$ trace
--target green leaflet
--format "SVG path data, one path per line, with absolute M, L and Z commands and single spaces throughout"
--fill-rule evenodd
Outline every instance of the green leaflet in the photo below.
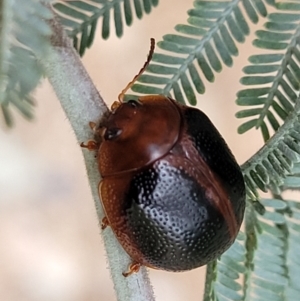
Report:
M 52 17 L 51 11 L 37 0 L 26 0 L 19 2 L 5 0 L 0 3 L 1 16 L 0 21 L 0 38 L 1 42 L 0 51 L 0 107 L 5 121 L 8 126 L 13 125 L 13 120 L 11 112 L 12 107 L 16 108 L 24 117 L 30 119 L 33 115 L 33 101 L 30 94 L 37 86 L 43 74 L 42 66 L 37 57 L 46 57 L 49 44 L 49 37 L 52 31 L 46 21 Z
M 153 59 L 156 63 L 154 67 L 151 63 L 144 73 L 155 73 L 158 78 L 155 85 L 159 88 L 162 94 L 171 96 L 179 102 L 195 105 L 197 93 L 205 93 L 205 79 L 210 82 L 214 82 L 215 73 L 222 71 L 224 65 L 231 67 L 233 64 L 233 58 L 238 55 L 238 50 L 237 43 L 241 43 L 245 41 L 245 37 L 249 34 L 249 23 L 258 21 L 259 15 L 264 16 L 268 13 L 264 2 L 260 0 L 205 1 L 199 0 L 194 2 L 193 8 L 188 11 L 187 24 L 180 24 L 175 27 L 176 33 L 165 35 L 162 41 L 157 43 L 158 47 L 164 51 L 164 53 L 155 52 Z M 149 90 L 146 85 L 142 87 L 137 83 L 139 93 L 148 94 Z M 159 82 L 162 75 L 166 74 L 169 69 L 171 71 L 167 83 L 164 78 Z M 132 90 L 136 91 L 134 85 Z M 177 66 L 173 66 L 178 62 Z
M 104 0 L 94 1 L 96 0 L 86 1 L 75 0 L 73 1 L 58 1 L 53 5 L 59 17 L 61 22 L 65 27 L 69 36 L 73 39 L 75 48 L 77 49 L 80 55 L 84 54 L 85 50 L 91 46 L 94 39 L 96 27 L 99 19 L 102 19 L 102 36 L 105 40 L 111 35 L 110 18 L 113 17 L 116 36 L 120 37 L 123 35 L 124 27 L 124 21 L 128 27 L 132 24 L 135 14 L 138 19 L 141 19 L 144 13 L 150 13 L 153 7 L 158 6 L 158 0 Z
M 287 300 L 294 300 L 296 291 L 299 295 L 299 286 L 294 279 L 300 275 L 300 268 L 298 256 L 294 256 L 296 250 L 299 250 L 298 235 L 299 216 L 297 216 L 299 209 L 299 203 L 292 201 L 285 201 L 274 199 L 261 200 L 266 209 L 266 213 L 262 216 L 258 216 L 256 223 L 258 227 L 264 231 L 261 232 L 255 231 L 256 241 L 255 249 L 253 249 L 252 263 L 254 268 L 247 276 L 246 282 L 248 286 L 246 299 L 251 300 L 276 300 L 280 301 Z M 272 227 L 277 230 L 273 232 L 268 231 L 268 227 Z M 296 231 L 293 229 L 294 225 L 297 229 Z M 250 231 L 248 235 L 253 235 Z
M 268 142 L 261 150 L 245 163 L 242 167 L 246 183 L 248 187 L 248 197 L 251 198 L 257 196 L 256 188 L 258 188 L 263 191 L 276 186 L 276 192 L 280 192 L 280 186 L 284 185 L 284 178 L 292 172 L 293 164 L 297 163 L 300 157 L 300 148 L 298 143 L 300 143 L 300 132 L 298 132 L 300 129 L 300 110 L 299 112 L 300 104 L 299 104 L 294 108 L 294 112 L 289 115 L 285 122 Z M 239 112 L 242 116 L 249 115 L 249 114 L 249 110 Z M 252 119 L 250 126 L 254 127 L 257 119 Z M 259 109 L 252 109 L 255 110 L 250 112 L 253 116 Z M 243 130 L 247 131 L 247 128 L 242 128 Z
M 253 103 L 247 102 L 250 107 L 248 110 L 251 110 L 251 106 L 261 103 L 259 107 L 255 107 L 257 114 L 251 115 L 252 127 L 248 127 L 249 121 L 245 121 L 239 128 L 239 133 L 243 133 L 254 127 L 261 129 L 265 142 L 270 138 L 270 127 L 276 132 L 282 123 L 293 109 L 298 96 L 300 86 L 299 81 L 300 68 L 299 67 L 299 44 L 300 30 L 299 26 L 300 14 L 300 9 L 299 5 L 289 5 L 289 3 L 281 4 L 276 5 L 282 12 L 269 14 L 268 21 L 264 24 L 265 30 L 258 30 L 256 33 L 257 38 L 252 42 L 256 47 L 268 50 L 269 54 L 254 55 L 249 58 L 251 64 L 243 69 L 244 73 L 248 75 L 241 78 L 241 83 L 248 87 L 238 92 L 237 97 L 237 104 L 245 104 L 244 97 L 253 97 Z M 237 117 L 242 118 L 248 117 L 244 110 L 237 113 Z M 293 13 L 286 11 L 287 10 L 293 10 Z M 258 92 L 264 90 L 264 94 Z M 264 86 L 258 89 L 257 86 Z M 255 126 L 253 124 L 255 119 L 256 121 Z
M 219 260 L 209 264 L 207 268 L 206 286 L 204 300 L 233 300 L 240 301 L 244 300 L 243 298 L 242 287 L 239 282 L 239 278 L 246 272 L 245 266 L 246 256 L 245 240 L 246 238 L 243 232 L 240 232 L 236 240 L 232 246 L 221 256 Z
M 245 234 L 240 232 L 235 242 L 228 251 L 223 254 L 220 259 L 208 265 L 204 300 L 209 301 L 226 300 L 261 301 L 274 300 L 278 301 L 293 300 L 297 300 L 300 290 L 299 283 L 296 279 L 300 276 L 300 263 L 299 256 L 300 206 L 298 202 L 290 201 L 286 201 L 275 199 L 262 199 L 261 202 L 265 208 L 265 212 L 262 216 L 249 207 L 246 209 L 245 220 Z

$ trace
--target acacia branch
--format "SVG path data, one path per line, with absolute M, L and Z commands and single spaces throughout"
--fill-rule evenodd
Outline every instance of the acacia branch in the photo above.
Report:
M 91 121 L 95 122 L 99 121 L 108 110 L 106 105 L 91 80 L 66 34 L 57 20 L 54 19 L 49 22 L 53 32 L 51 39 L 51 48 L 49 54 L 46 58 L 40 58 L 46 70 L 46 74 L 56 93 L 75 133 L 78 143 L 78 148 L 80 143 L 93 138 L 93 134 L 88 124 Z M 121 273 L 127 270 L 131 260 L 121 247 L 113 234 L 112 230 L 109 228 L 103 231 L 103 239 L 118 301 L 150 301 L 154 300 L 153 292 L 146 269 L 142 268 L 137 274 L 124 278 Z M 88 178 L 92 192 L 99 221 L 99 225 L 104 216 L 102 207 L 98 193 L 98 184 L 100 181 L 100 177 L 96 160 L 93 153 L 83 149 L 83 154 L 86 166 Z

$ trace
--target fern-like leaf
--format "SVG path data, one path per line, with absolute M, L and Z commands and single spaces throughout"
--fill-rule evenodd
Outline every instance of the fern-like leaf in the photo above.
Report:
M 59 17 L 61 22 L 65 27 L 69 36 L 73 39 L 74 46 L 78 51 L 80 55 L 84 54 L 85 50 L 91 46 L 95 37 L 95 33 L 99 18 L 102 18 L 102 38 L 107 39 L 110 34 L 110 22 L 111 14 L 113 14 L 116 35 L 120 38 L 123 34 L 123 26 L 124 20 L 127 26 L 131 25 L 133 21 L 133 15 L 135 14 L 140 20 L 144 13 L 150 13 L 153 7 L 158 6 L 158 0 L 89 0 L 67 1 L 60 0 L 53 4 Z
M 33 101 L 30 94 L 37 85 L 43 73 L 41 65 L 36 58 L 36 53 L 41 57 L 47 55 L 47 48 L 49 44 L 48 38 L 51 34 L 51 30 L 46 21 L 52 17 L 52 12 L 37 0 L 25 0 L 20 2 L 5 0 L 1 1 L 0 36 L 1 43 L 0 50 L 0 104 L 3 115 L 7 125 L 12 125 L 11 106 L 16 107 L 26 118 L 32 118 L 32 109 Z
M 245 242 L 246 238 L 244 233 L 240 232 L 236 240 L 232 246 L 222 255 L 220 259 L 214 262 L 209 264 L 207 269 L 205 295 L 204 301 L 223 301 L 229 300 L 240 301 L 244 300 L 243 295 L 242 287 L 239 281 L 241 277 L 246 271 L 245 265 L 246 259 L 246 255 Z
M 232 66 L 233 62 L 233 57 L 238 54 L 237 43 L 244 42 L 245 36 L 249 34 L 249 23 L 258 21 L 259 15 L 264 16 L 267 14 L 266 4 L 261 0 L 257 0 L 209 1 L 198 1 L 194 1 L 194 8 L 188 11 L 188 17 L 187 24 L 180 24 L 175 27 L 177 33 L 165 35 L 162 41 L 158 43 L 158 47 L 165 51 L 162 53 L 154 53 L 152 62 L 146 70 L 145 74 L 140 77 L 137 84 L 133 85 L 132 90 L 135 92 L 145 94 L 161 94 L 170 96 L 182 103 L 196 104 L 196 93 L 204 93 L 205 89 L 204 78 L 210 82 L 214 81 L 215 72 L 221 72 L 223 65 Z
M 256 215 L 250 208 L 246 214 L 247 256 L 248 260 L 247 265 L 249 267 L 244 280 L 246 292 L 245 300 L 274 300 L 281 301 L 285 300 L 285 289 L 288 283 L 288 274 L 286 262 L 286 252 L 288 236 L 286 225 L 285 214 L 288 205 L 284 201 L 276 199 L 263 199 L 261 201 L 266 210 L 264 215 Z M 251 220 L 249 218 L 251 214 Z
M 239 133 L 243 133 L 254 127 L 261 129 L 265 142 L 270 138 L 270 127 L 275 133 L 282 123 L 293 109 L 300 89 L 300 47 L 300 29 L 299 25 L 300 17 L 300 5 L 289 5 L 286 2 L 284 5 L 278 4 L 279 12 L 273 13 L 268 16 L 269 20 L 264 25 L 265 29 L 256 32 L 257 39 L 252 43 L 258 48 L 265 49 L 270 53 L 266 54 L 252 55 L 249 59 L 251 65 L 245 67 L 243 71 L 246 75 L 241 79 L 241 83 L 248 87 L 238 92 L 237 105 L 249 107 L 240 111 L 235 115 L 239 118 L 249 118 L 238 129 Z
M 292 169 L 295 163 L 299 162 L 300 154 L 300 103 L 299 98 L 293 112 L 289 114 L 284 123 L 275 134 L 267 143 L 264 147 L 260 150 L 241 167 L 243 171 L 246 187 L 248 197 L 252 199 L 257 199 L 258 195 L 257 188 L 265 192 L 269 189 L 279 195 L 281 191 L 280 188 L 284 183 L 284 179 L 287 175 L 292 173 Z
M 300 245 L 299 241 L 300 223 L 300 206 L 299 202 L 290 201 L 288 202 L 289 208 L 289 215 L 286 215 L 286 219 L 287 225 L 289 232 L 288 240 L 287 261 L 287 267 L 289 272 L 288 275 L 288 284 L 286 288 L 285 293 L 286 300 L 291 301 L 295 301 L 299 299 L 300 291 L 300 287 L 299 283 L 296 279 L 300 277 L 300 266 L 299 253 Z
M 235 242 L 229 250 L 222 255 L 220 259 L 208 265 L 204 301 L 225 301 L 229 300 L 240 301 L 248 300 L 255 301 L 284 301 L 288 300 L 293 301 L 299 300 L 300 287 L 299 283 L 300 271 L 299 249 L 300 245 L 298 241 L 300 228 L 300 206 L 299 202 L 291 201 L 285 201 L 276 198 L 272 199 L 262 199 L 261 202 L 265 209 L 262 215 L 258 214 L 254 211 L 252 206 L 247 207 L 245 217 L 245 234 L 240 232 Z

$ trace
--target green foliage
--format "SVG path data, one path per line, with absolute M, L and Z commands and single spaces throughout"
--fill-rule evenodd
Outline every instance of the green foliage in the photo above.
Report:
M 36 58 L 36 54 L 43 56 L 47 55 L 47 51 L 50 44 L 49 39 L 51 31 L 46 21 L 52 17 L 52 12 L 37 0 L 30 0 L 14 1 L 4 0 L 0 2 L 0 38 L 1 42 L 0 49 L 0 107 L 7 125 L 12 125 L 11 106 L 15 106 L 26 118 L 31 118 L 33 101 L 30 93 L 35 89 L 43 73 L 41 64 Z
M 162 94 L 170 96 L 182 103 L 196 104 L 196 93 L 205 93 L 205 88 L 204 79 L 210 82 L 214 81 L 215 73 L 222 71 L 223 65 L 232 66 L 233 62 L 233 57 L 238 55 L 237 43 L 241 43 L 245 41 L 245 37 L 249 34 L 249 23 L 258 23 L 259 15 L 266 16 L 267 12 L 266 6 L 263 1 L 249 1 L 251 0 L 239 1 L 195 1 L 193 8 L 188 11 L 188 15 L 187 24 L 180 24 L 175 27 L 177 34 L 168 34 L 163 37 L 163 41 L 158 43 L 158 47 L 165 51 L 162 53 L 155 53 L 151 63 L 144 74 L 137 80 L 142 84 L 136 84 L 131 88 L 135 92 L 145 94 Z
M 269 189 L 276 194 L 281 194 L 281 188 L 284 184 L 284 180 L 287 175 L 294 175 L 293 168 L 294 164 L 299 161 L 300 149 L 299 143 L 300 141 L 300 121 L 299 117 L 300 113 L 300 105 L 298 100 L 298 104 L 294 107 L 294 111 L 291 112 L 283 125 L 278 130 L 274 136 L 268 141 L 268 143 L 243 165 L 242 168 L 247 186 L 247 193 L 249 198 L 254 200 L 259 198 L 257 188 L 258 188 L 265 192 Z
M 220 259 L 215 262 L 208 265 L 208 269 L 206 282 L 205 301 L 221 301 L 229 300 L 240 301 L 244 300 L 249 301 L 265 301 L 269 300 L 280 301 L 287 300 L 294 301 L 299 300 L 300 287 L 298 281 L 300 273 L 299 248 L 300 246 L 298 239 L 300 230 L 299 222 L 300 215 L 300 206 L 299 202 L 291 201 L 285 201 L 278 199 L 262 199 L 261 202 L 267 211 L 262 215 L 257 215 L 250 206 L 246 210 L 246 230 L 245 234 L 240 232 L 238 238 L 230 249 L 222 255 Z
M 87 1 L 58 1 L 54 5 L 61 22 L 65 27 L 68 34 L 73 40 L 74 46 L 78 51 L 80 55 L 84 54 L 85 50 L 91 46 L 95 37 L 95 33 L 99 18 L 102 18 L 102 38 L 107 39 L 110 34 L 110 22 L 111 14 L 113 14 L 116 35 L 120 38 L 123 34 L 123 27 L 124 19 L 127 26 L 131 25 L 133 21 L 133 15 L 135 14 L 137 18 L 141 19 L 144 13 L 150 13 L 153 7 L 158 4 L 158 0 L 91 0 Z
M 255 127 L 261 129 L 265 142 L 270 138 L 270 132 L 266 122 L 267 120 L 273 131 L 277 131 L 282 123 L 293 109 L 297 99 L 300 86 L 299 84 L 300 74 L 299 62 L 300 58 L 299 46 L 300 30 L 298 26 L 300 18 L 300 6 L 292 6 L 285 4 L 285 6 L 279 5 L 277 7 L 293 7 L 294 12 L 284 11 L 269 14 L 268 21 L 264 25 L 265 30 L 258 30 L 256 33 L 257 38 L 253 42 L 254 46 L 262 49 L 266 49 L 267 53 L 251 56 L 249 59 L 251 65 L 245 67 L 243 72 L 247 75 L 241 78 L 241 83 L 248 87 L 238 92 L 237 104 L 243 106 L 250 107 L 235 114 L 239 118 L 251 118 L 240 126 L 238 130 L 241 134 Z
M 264 199 L 260 200 L 267 210 L 263 216 L 258 215 L 254 218 L 248 220 L 246 225 L 248 261 L 246 263 L 251 269 L 248 268 L 244 279 L 247 289 L 245 292 L 245 300 L 284 300 L 285 290 L 288 285 L 289 279 L 289 272 L 287 267 L 286 248 L 287 248 L 288 234 L 286 226 L 286 215 L 288 207 L 287 203 L 281 200 L 273 199 Z M 248 214 L 253 217 L 254 213 L 249 210 Z
M 241 301 L 243 300 L 243 296 L 242 287 L 240 283 L 240 279 L 246 271 L 245 263 L 246 259 L 246 249 L 245 247 L 246 237 L 244 233 L 240 232 L 236 240 L 229 250 L 224 253 L 218 261 L 208 264 L 208 272 L 206 280 L 205 295 L 204 301 L 224 301 L 228 300 Z

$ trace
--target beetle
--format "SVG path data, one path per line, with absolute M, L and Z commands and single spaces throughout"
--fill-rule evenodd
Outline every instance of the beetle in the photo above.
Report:
M 223 138 L 208 117 L 201 110 L 180 104 L 168 96 L 160 95 L 139 96 L 137 100 L 123 101 L 125 93 L 145 70 L 151 59 L 154 49 L 154 39 L 151 39 L 151 48 L 146 62 L 141 70 L 119 95 L 119 103 L 114 103 L 108 117 L 98 125 L 90 123 L 95 132 L 95 141 L 81 146 L 96 150 L 98 165 L 102 180 L 98 187 L 105 214 L 101 227 L 110 226 L 122 246 L 132 259 L 132 263 L 124 276 L 137 272 L 142 265 L 148 267 L 170 271 L 186 271 L 202 266 L 217 258 L 231 246 L 235 239 L 242 223 L 245 206 L 245 185 L 240 168 Z

